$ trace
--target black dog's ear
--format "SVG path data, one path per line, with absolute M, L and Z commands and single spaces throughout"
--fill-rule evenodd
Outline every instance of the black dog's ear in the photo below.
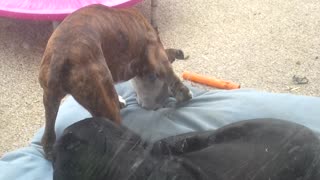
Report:
M 78 147 L 80 143 L 76 143 L 79 142 L 76 138 L 72 132 L 70 131 L 71 132 L 64 133 L 60 139 L 54 144 L 53 153 L 52 161 L 53 165 L 55 165 L 56 159 L 58 155 L 59 154 L 65 152 L 74 152 L 74 149 L 77 145 Z
M 66 151 L 77 151 L 81 144 L 86 143 L 79 139 L 72 131 L 65 133 L 61 138 L 58 143 L 57 146 L 58 149 L 62 149 Z
M 183 51 L 179 49 L 175 49 L 169 48 L 170 49 L 165 49 L 167 55 L 170 62 L 172 63 L 176 60 L 175 59 L 183 60 L 184 58 L 185 60 L 184 53 Z

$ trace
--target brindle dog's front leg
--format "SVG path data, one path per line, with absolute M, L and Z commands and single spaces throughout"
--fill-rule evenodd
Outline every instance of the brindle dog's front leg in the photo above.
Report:
M 122 96 L 118 95 L 119 103 L 120 110 L 121 109 L 126 107 L 126 101 Z
M 178 102 L 180 102 L 188 100 L 192 98 L 192 94 L 190 90 L 186 87 L 176 75 L 173 70 L 171 65 L 169 65 L 166 63 L 164 63 L 164 69 L 168 70 L 165 76 L 165 82 L 168 84 L 173 96 L 177 99 Z M 185 59 L 183 51 L 179 49 L 167 49 L 165 50 L 168 57 L 169 62 L 172 63 L 173 63 L 175 59 Z
M 148 65 L 149 72 L 155 72 L 160 79 L 164 79 L 162 80 L 167 84 L 171 91 L 173 96 L 175 97 L 178 102 L 181 102 L 189 100 L 192 98 L 192 94 L 190 90 L 186 87 L 175 73 L 173 69 L 170 61 L 168 57 L 168 55 L 172 58 L 171 56 L 173 55 L 177 57 L 181 56 L 181 52 L 174 50 L 168 50 L 170 49 L 165 50 L 162 45 L 158 42 L 156 43 L 152 43 L 147 47 L 146 52 L 147 57 Z
M 175 97 L 178 102 L 183 102 L 192 99 L 192 93 L 182 82 L 179 78 L 174 72 L 172 68 L 170 68 L 167 72 L 167 74 L 164 79 L 165 81 L 168 85 L 171 91 L 173 96 Z

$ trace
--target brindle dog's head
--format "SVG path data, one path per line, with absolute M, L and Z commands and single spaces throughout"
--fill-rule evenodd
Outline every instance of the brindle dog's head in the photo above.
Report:
M 168 86 L 156 72 L 155 70 L 154 72 L 150 72 L 146 74 L 137 76 L 131 80 L 133 87 L 137 95 L 137 100 L 139 105 L 146 109 L 153 110 L 160 108 L 163 106 L 165 100 L 167 100 L 171 95 L 170 88 L 169 90 Z M 183 51 L 179 49 L 166 49 L 165 51 L 167 55 L 170 62 L 171 63 L 172 63 L 177 59 L 185 59 Z

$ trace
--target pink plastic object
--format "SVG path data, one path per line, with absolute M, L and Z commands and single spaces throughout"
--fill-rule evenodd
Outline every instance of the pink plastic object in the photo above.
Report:
M 92 4 L 102 4 L 111 7 L 130 7 L 143 0 L 0 0 L 0 16 L 4 16 L 8 17 L 25 19 L 42 20 L 61 20 L 65 18 L 69 14 L 82 7 Z

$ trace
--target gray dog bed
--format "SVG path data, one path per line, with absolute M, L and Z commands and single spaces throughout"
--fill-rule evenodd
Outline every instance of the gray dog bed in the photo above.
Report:
M 320 98 L 303 96 L 298 96 L 290 94 L 280 94 L 261 92 L 253 90 L 244 89 L 225 91 L 227 90 L 215 90 L 207 91 L 191 87 L 190 88 L 194 96 L 192 100 L 183 104 L 177 105 L 172 97 L 166 101 L 165 107 L 154 111 L 148 111 L 141 108 L 137 103 L 136 96 L 129 82 L 116 85 L 118 93 L 127 101 L 127 107 L 121 110 L 123 120 L 123 124 L 143 137 L 148 140 L 153 141 L 170 136 L 193 131 L 199 131 L 218 128 L 231 123 L 243 120 L 261 118 L 271 118 L 287 120 L 301 124 L 311 129 L 318 134 L 320 133 Z M 36 133 L 29 146 L 5 154 L 0 160 L 0 180 L 22 180 L 31 179 L 52 180 L 52 167 L 51 162 L 45 160 L 42 148 L 40 142 L 43 132 L 43 128 Z M 91 116 L 88 112 L 75 101 L 72 97 L 68 97 L 60 107 L 56 124 L 56 129 L 57 137 L 60 137 L 64 129 L 75 122 Z

